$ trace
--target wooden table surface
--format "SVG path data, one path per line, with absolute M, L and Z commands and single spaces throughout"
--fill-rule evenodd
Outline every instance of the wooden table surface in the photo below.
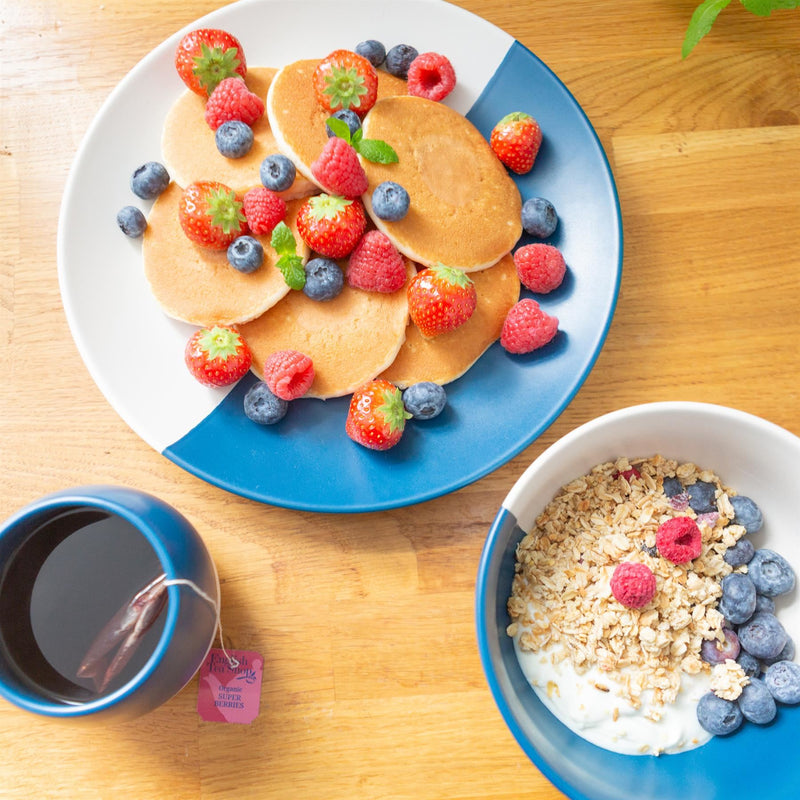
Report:
M 152 714 L 102 733 L 43 720 L 0 703 L 0 796 L 18 798 L 472 798 L 553 800 L 563 797 L 532 765 L 509 734 L 489 693 L 477 654 L 473 616 L 474 579 L 484 538 L 506 492 L 532 459 L 561 435 L 604 412 L 649 400 L 696 400 L 724 404 L 759 415 L 800 434 L 798 382 L 800 325 L 800 13 L 784 11 L 762 20 L 732 2 L 688 60 L 679 53 L 694 0 L 515 0 L 460 0 L 458 4 L 503 28 L 538 54 L 564 81 L 593 122 L 615 173 L 623 214 L 625 247 L 622 289 L 613 323 L 597 364 L 574 400 L 539 440 L 495 473 L 453 494 L 409 508 L 359 515 L 301 513 L 240 499 L 191 476 L 150 448 L 123 422 L 90 378 L 66 325 L 56 274 L 56 228 L 61 195 L 76 148 L 109 91 L 142 57 L 175 31 L 219 5 L 215 0 L 104 0 L 0 0 L 0 187 L 0 408 L 1 518 L 44 492 L 87 482 L 114 482 L 156 493 L 177 507 L 198 527 L 219 567 L 226 645 L 264 653 L 266 666 L 260 717 L 249 726 L 203 722 L 196 713 L 197 680 Z

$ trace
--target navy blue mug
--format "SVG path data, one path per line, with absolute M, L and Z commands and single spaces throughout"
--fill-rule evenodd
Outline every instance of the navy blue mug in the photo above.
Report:
M 187 519 L 164 501 L 141 491 L 109 485 L 92 485 L 69 489 L 44 496 L 21 509 L 0 525 L 0 696 L 23 709 L 53 718 L 108 722 L 123 722 L 157 708 L 177 693 L 193 678 L 211 648 L 218 626 L 220 594 L 216 569 L 204 542 Z

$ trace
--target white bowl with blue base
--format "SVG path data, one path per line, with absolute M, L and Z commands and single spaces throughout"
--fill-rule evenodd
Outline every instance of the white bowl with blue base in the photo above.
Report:
M 590 744 L 559 721 L 540 701 L 524 676 L 506 628 L 510 621 L 506 608 L 513 578 L 516 545 L 533 526 L 536 517 L 563 484 L 588 472 L 594 465 L 624 456 L 635 458 L 658 454 L 681 461 L 691 461 L 718 474 L 725 485 L 756 500 L 764 514 L 764 527 L 752 539 L 756 547 L 770 547 L 783 555 L 800 573 L 800 538 L 797 525 L 800 478 L 800 439 L 785 429 L 750 414 L 716 405 L 688 402 L 664 402 L 636 406 L 607 414 L 574 430 L 545 450 L 524 472 L 505 499 L 491 527 L 480 561 L 476 589 L 476 620 L 479 651 L 487 681 L 503 719 L 528 757 L 556 787 L 574 800 L 792 800 L 800 796 L 800 761 L 796 758 L 800 732 L 800 707 L 780 706 L 776 720 L 766 727 L 747 723 L 730 737 L 713 737 L 709 743 L 680 754 L 656 756 L 621 755 Z M 795 641 L 800 641 L 800 601 L 795 590 L 777 601 L 777 615 Z

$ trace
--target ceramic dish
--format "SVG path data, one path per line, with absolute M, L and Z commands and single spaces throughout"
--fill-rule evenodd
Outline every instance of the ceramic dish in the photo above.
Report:
M 603 343 L 616 301 L 620 279 L 622 242 L 619 208 L 612 174 L 592 126 L 568 90 L 539 59 L 503 31 L 464 10 L 438 0 L 292 0 L 241 0 L 188 25 L 145 57 L 110 94 L 83 140 L 67 182 L 59 223 L 58 262 L 62 297 L 71 330 L 89 371 L 110 403 L 137 434 L 163 455 L 204 480 L 235 493 L 271 504 L 314 511 L 359 512 L 409 505 L 458 489 L 498 468 L 538 437 L 567 405 L 588 374 Z M 240 38 L 249 65 L 277 66 L 301 58 L 317 57 L 368 38 L 446 53 L 456 68 L 459 85 L 446 101 L 469 118 L 487 137 L 496 121 L 508 111 L 523 108 L 538 118 L 546 138 L 534 171 L 516 180 L 523 197 L 546 196 L 557 208 L 561 222 L 551 242 L 561 248 L 570 268 L 566 283 L 541 304 L 560 319 L 562 333 L 556 342 L 529 357 L 510 357 L 496 343 L 465 376 L 448 386 L 449 409 L 433 422 L 411 425 L 402 442 L 390 451 L 378 454 L 353 444 L 343 432 L 349 397 L 326 401 L 298 400 L 281 424 L 257 427 L 242 413 L 242 398 L 254 379 L 251 375 L 230 391 L 204 389 L 189 376 L 181 358 L 192 328 L 165 317 L 150 294 L 141 265 L 141 241 L 127 240 L 115 225 L 116 210 L 138 200 L 129 190 L 130 173 L 142 162 L 160 159 L 161 126 L 169 108 L 184 89 L 173 67 L 174 50 L 183 33 L 195 27 L 222 27 Z
M 526 470 L 508 494 L 493 523 L 482 554 L 476 588 L 476 620 L 480 654 L 487 680 L 504 720 L 526 754 L 559 789 L 574 800 L 749 800 L 754 797 L 786 799 L 797 797 L 800 773 L 795 753 L 800 730 L 800 707 L 780 706 L 775 720 L 766 727 L 748 723 L 729 737 L 713 737 L 708 743 L 687 752 L 658 756 L 617 754 L 591 744 L 559 721 L 542 703 L 523 675 L 507 627 L 510 621 L 506 608 L 514 572 L 516 546 L 558 489 L 601 463 L 625 456 L 632 458 L 660 455 L 682 461 L 691 461 L 716 473 L 725 484 L 754 499 L 764 513 L 764 527 L 751 539 L 756 548 L 772 547 L 800 570 L 800 541 L 796 534 L 796 488 L 800 474 L 800 438 L 767 421 L 739 411 L 709 404 L 673 402 L 646 404 L 608 414 L 575 429 L 547 449 Z M 777 599 L 777 616 L 795 641 L 800 637 L 800 606 L 796 590 Z

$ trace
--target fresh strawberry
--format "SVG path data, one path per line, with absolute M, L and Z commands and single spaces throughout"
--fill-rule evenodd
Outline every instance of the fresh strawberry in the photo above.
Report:
M 191 374 L 201 383 L 207 386 L 227 386 L 237 381 L 246 374 L 250 368 L 252 359 L 251 352 L 245 341 L 235 329 L 221 326 L 197 330 L 190 338 L 185 349 L 185 362 Z
M 257 95 L 249 90 L 243 80 L 237 76 L 223 79 L 216 87 L 210 95 L 206 104 L 204 118 L 211 129 L 216 131 L 224 122 L 235 120 L 240 121 L 251 127 L 264 113 L 265 108 L 264 101 Z
M 286 202 L 277 194 L 262 186 L 256 186 L 246 192 L 243 199 L 243 207 L 248 226 L 251 232 L 257 235 L 271 235 L 276 225 L 285 219 L 287 212 Z
M 320 62 L 313 74 L 313 84 L 317 100 L 326 110 L 331 112 L 341 109 L 351 109 L 362 117 L 370 110 L 377 98 L 378 75 L 376 70 L 368 60 L 350 50 L 340 49 L 332 52 Z
M 248 231 L 242 203 L 232 189 L 216 181 L 199 181 L 188 185 L 183 191 L 179 204 L 179 222 L 186 236 L 195 243 L 208 248 L 221 250 L 225 249 L 239 236 Z
M 327 139 L 319 157 L 311 165 L 311 171 L 314 178 L 327 192 L 350 199 L 358 197 L 368 189 L 368 180 L 364 169 L 353 146 L 343 139 L 336 136 Z
M 530 171 L 534 163 L 542 141 L 542 133 L 539 125 L 533 117 L 523 112 L 512 112 L 501 119 L 493 129 L 490 136 L 490 146 L 502 163 L 517 174 L 524 174 Z
M 370 449 L 379 450 L 386 450 L 398 443 L 402 436 L 406 422 L 412 415 L 405 409 L 400 390 L 390 382 L 382 379 L 376 379 L 367 383 L 356 391 L 352 396 L 345 425 L 346 434 L 354 441 Z
M 442 101 L 456 86 L 456 76 L 451 62 L 443 55 L 433 52 L 426 52 L 418 55 L 409 66 L 407 76 L 407 86 L 409 95 L 422 97 L 434 101 Z
M 223 79 L 237 75 L 244 78 L 246 74 L 246 60 L 240 43 L 234 36 L 222 30 L 205 28 L 191 31 L 182 38 L 176 50 L 174 62 L 178 74 L 189 89 L 204 98 L 211 94 L 216 87 Z
M 300 235 L 307 245 L 318 254 L 332 259 L 343 258 L 350 254 L 364 232 L 366 225 L 366 219 L 362 204 L 359 199 L 349 200 L 335 195 L 321 194 L 306 199 L 299 208 L 297 219 L 297 228 Z
M 459 327 L 471 317 L 477 304 L 477 295 L 474 283 L 462 270 L 441 265 L 437 265 L 419 271 L 409 284 L 407 290 L 410 316 L 424 337 L 430 338 Z
M 405 284 L 407 275 L 404 259 L 386 235 L 378 230 L 371 230 L 364 234 L 351 254 L 347 265 L 346 278 L 349 285 L 366 291 L 389 293 L 399 290 Z

